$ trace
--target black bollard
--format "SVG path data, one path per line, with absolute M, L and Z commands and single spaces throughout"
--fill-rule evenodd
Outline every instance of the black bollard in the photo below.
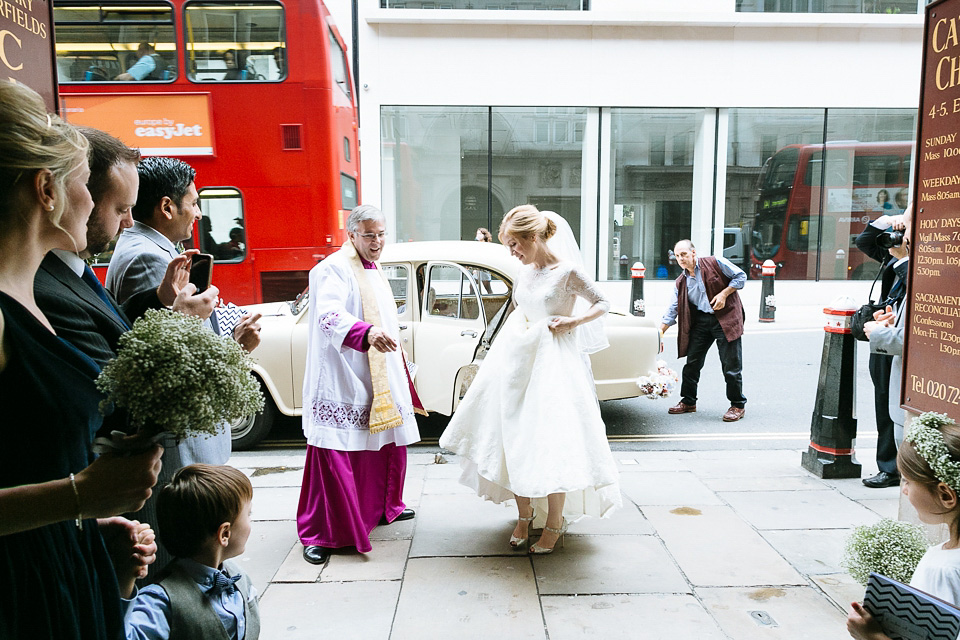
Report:
M 856 341 L 850 332 L 850 320 L 856 309 L 856 304 L 850 297 L 839 297 L 829 308 L 824 309 L 826 320 L 820 375 L 811 423 L 811 439 L 808 449 L 802 456 L 802 467 L 819 477 L 827 479 L 844 478 L 860 478 L 861 466 L 856 460 L 854 450 L 857 428 L 855 405 L 856 365 Z
M 774 262 L 768 259 L 763 264 L 761 269 L 762 277 L 762 284 L 759 322 L 775 322 L 775 317 L 776 304 L 774 292 L 774 283 L 776 272 L 776 266 Z
M 645 273 L 645 268 L 641 262 L 635 262 L 631 269 L 631 275 L 632 283 L 630 309 L 633 316 L 645 317 L 645 303 L 643 293 L 643 288 Z
M 621 255 L 619 259 L 619 279 L 626 280 L 629 276 L 628 261 L 628 257 L 625 255 Z

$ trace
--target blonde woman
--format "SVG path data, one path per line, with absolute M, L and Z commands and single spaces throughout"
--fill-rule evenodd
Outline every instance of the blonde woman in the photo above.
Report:
M 526 544 L 534 520 L 544 525 L 542 537 L 527 549 L 532 554 L 550 554 L 565 532 L 569 520 L 587 515 L 608 516 L 621 502 L 617 470 L 607 442 L 587 355 L 608 346 L 600 319 L 610 305 L 583 270 L 577 246 L 568 224 L 559 216 L 525 204 L 508 212 L 500 225 L 499 239 L 522 264 L 514 288 L 515 309 L 501 330 L 439 444 L 461 456 L 462 482 L 495 503 L 516 499 L 519 520 L 510 538 L 510 546 L 518 550 Z
M 58 337 L 34 301 L 33 278 L 46 252 L 55 248 L 78 252 L 86 246 L 86 223 L 94 204 L 85 184 L 89 175 L 86 140 L 73 127 L 46 113 L 42 100 L 30 89 L 0 80 L 0 406 L 3 444 L 0 454 L 0 637 L 62 640 L 119 638 L 123 627 L 118 582 L 96 519 L 139 509 L 150 493 L 159 469 L 159 448 L 131 457 L 104 456 L 94 461 L 89 446 L 102 419 L 97 409 L 101 397 L 93 383 L 99 371 L 95 363 Z M 117 562 L 128 563 L 133 555 L 155 553 L 142 528 L 120 527 L 119 534 L 127 537 Z M 116 519 L 102 523 L 117 533 Z

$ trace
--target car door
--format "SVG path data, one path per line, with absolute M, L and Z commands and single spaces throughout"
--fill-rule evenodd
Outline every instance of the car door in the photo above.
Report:
M 413 358 L 418 366 L 415 383 L 418 395 L 426 409 L 451 415 L 455 382 L 460 368 L 471 363 L 475 352 L 486 326 L 483 308 L 474 279 L 468 271 L 459 265 L 451 262 L 430 262 L 426 264 L 420 320 L 415 329 Z

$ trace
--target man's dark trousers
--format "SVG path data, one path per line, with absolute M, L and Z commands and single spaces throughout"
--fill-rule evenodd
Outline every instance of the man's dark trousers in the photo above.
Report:
M 894 423 L 889 414 L 889 383 L 891 372 L 892 356 L 871 353 L 869 357 L 869 369 L 874 386 L 875 411 L 878 435 L 876 460 L 880 471 L 894 474 L 898 473 L 896 461 L 897 451 L 894 434 Z
M 742 352 L 741 337 L 731 342 L 727 340 L 716 316 L 691 307 L 690 319 L 689 342 L 686 362 L 682 371 L 681 397 L 684 404 L 695 405 L 697 400 L 697 390 L 701 371 L 704 365 L 707 353 L 712 343 L 716 342 L 722 369 L 726 384 L 726 393 L 732 407 L 744 408 L 746 400 L 742 392 Z

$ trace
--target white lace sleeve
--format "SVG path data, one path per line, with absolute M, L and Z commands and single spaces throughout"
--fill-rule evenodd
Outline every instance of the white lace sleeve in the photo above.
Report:
M 610 303 L 592 280 L 576 267 L 573 267 L 570 271 L 567 280 L 566 287 L 566 291 L 574 294 L 585 300 L 592 305 L 600 303 L 605 314 L 610 308 Z

